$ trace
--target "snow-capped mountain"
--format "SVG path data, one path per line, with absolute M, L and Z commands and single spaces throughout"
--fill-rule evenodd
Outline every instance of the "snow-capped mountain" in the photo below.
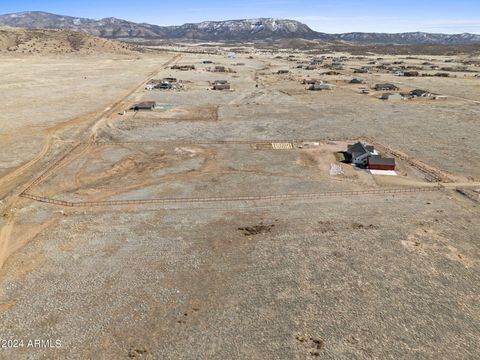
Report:
M 480 44 L 480 35 L 466 33 L 449 35 L 451 34 L 441 34 L 418 32 L 410 32 L 408 33 L 399 33 L 395 34 L 379 33 L 352 33 L 338 34 L 334 35 L 337 39 L 350 42 L 361 43 L 394 44 L 404 44 L 402 45 L 414 44 Z
M 82 32 L 101 37 L 115 39 L 165 39 L 169 40 L 190 39 L 206 41 L 243 41 L 298 38 L 305 39 L 316 39 L 328 41 L 343 41 L 357 43 L 386 44 L 480 44 L 480 35 L 466 33 L 453 35 L 424 33 L 418 32 L 394 34 L 374 33 L 361 33 L 329 34 L 316 32 L 303 23 L 293 20 L 266 18 L 220 21 L 207 21 L 196 24 L 186 24 L 178 26 L 160 26 L 143 23 L 136 23 L 114 18 L 106 18 L 98 20 L 59 15 L 35 11 L 0 15 L 0 25 L 15 27 L 33 28 L 64 29 Z

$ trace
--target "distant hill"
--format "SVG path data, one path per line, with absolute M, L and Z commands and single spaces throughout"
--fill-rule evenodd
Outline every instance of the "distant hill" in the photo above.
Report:
M 136 23 L 114 18 L 107 18 L 99 20 L 57 15 L 43 12 L 24 12 L 12 14 L 0 15 L 0 24 L 13 27 L 59 29 L 71 30 L 105 38 L 131 40 L 137 39 L 160 40 L 238 41 L 272 40 L 297 38 L 309 40 L 340 41 L 367 44 L 400 44 L 407 45 L 430 44 L 480 44 L 480 35 L 466 33 L 453 35 L 443 34 L 434 34 L 417 32 L 394 34 L 370 33 L 327 34 L 314 31 L 304 24 L 293 20 L 265 18 L 222 21 L 208 21 L 196 24 L 186 24 L 178 26 L 160 26 L 141 23 Z
M 23 12 L 14 14 L 0 15 L 0 24 L 13 27 L 63 29 L 78 31 L 101 37 L 116 39 L 192 39 L 206 41 L 237 40 L 241 41 L 295 37 L 304 38 L 316 38 L 319 34 L 300 22 L 289 20 L 264 19 L 244 20 L 237 20 L 217 22 L 205 22 L 197 24 L 186 24 L 179 26 L 158 26 L 144 23 L 140 24 L 114 18 L 108 18 L 97 20 L 58 15 L 42 12 Z
M 132 54 L 135 50 L 135 46 L 119 42 L 92 36 L 88 34 L 65 30 L 35 29 L 25 29 L 5 27 L 0 27 L 0 54 L 64 54 L 68 53 L 91 54 L 99 54 L 103 53 L 110 54 Z
M 337 39 L 355 43 L 374 44 L 391 44 L 408 45 L 429 44 L 436 45 L 440 44 L 447 45 L 457 45 L 480 44 L 480 35 L 467 33 L 459 34 L 442 34 L 418 32 L 410 32 L 408 33 L 399 33 L 395 34 L 381 33 L 352 33 L 338 34 L 334 35 Z

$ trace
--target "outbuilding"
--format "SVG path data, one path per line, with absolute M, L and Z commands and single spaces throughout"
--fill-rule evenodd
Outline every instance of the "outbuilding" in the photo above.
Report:
M 227 68 L 224 66 L 216 66 L 210 71 L 215 72 L 220 72 L 222 73 L 227 72 Z
M 230 90 L 231 88 L 231 87 L 230 83 L 226 80 L 216 80 L 213 84 L 212 90 Z
M 361 79 L 357 78 L 354 78 L 348 83 L 353 84 L 362 84 L 365 82 Z
M 334 85 L 326 83 L 322 82 L 318 82 L 318 83 L 311 84 L 307 84 L 306 89 L 307 90 L 313 91 L 332 90 Z
M 392 101 L 399 101 L 403 100 L 403 96 L 401 94 L 397 93 L 384 93 L 380 98 L 381 100 Z
M 154 88 L 156 89 L 165 90 L 169 90 L 176 89 L 176 85 L 173 84 L 169 82 L 164 81 L 166 82 L 161 82 L 161 83 L 156 85 Z
M 130 109 L 130 110 L 137 111 L 150 110 L 154 110 L 156 106 L 156 102 L 152 101 L 145 101 L 147 102 L 143 102 L 133 105 Z
M 416 89 L 410 92 L 410 94 L 411 96 L 416 97 L 429 97 L 433 95 L 428 91 L 420 89 Z
M 383 83 L 381 84 L 376 84 L 374 88 L 377 91 L 395 91 L 399 90 L 399 88 L 393 84 L 389 83 Z
M 368 169 L 373 170 L 395 170 L 396 165 L 395 163 L 395 159 L 393 158 L 385 158 L 381 156 L 377 155 L 373 155 L 368 158 L 367 164 L 368 162 Z

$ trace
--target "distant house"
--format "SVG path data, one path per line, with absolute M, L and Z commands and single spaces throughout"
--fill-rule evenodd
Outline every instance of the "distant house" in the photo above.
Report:
M 150 110 L 154 110 L 156 106 L 156 102 L 152 101 L 145 101 L 147 102 L 142 102 L 134 105 L 129 109 L 135 111 Z
M 195 70 L 195 66 L 193 65 L 173 65 L 170 69 L 183 71 Z
M 353 79 L 348 83 L 353 84 L 362 84 L 365 82 L 361 79 L 355 78 Z
M 399 88 L 393 84 L 389 83 L 384 83 L 380 84 L 376 84 L 374 87 L 375 90 L 378 91 L 395 91 L 399 90 Z
M 227 70 L 225 66 L 215 66 L 212 70 L 212 72 L 227 72 Z
M 154 79 L 150 80 L 146 86 L 147 91 L 148 90 L 157 89 L 176 89 L 177 87 L 181 87 L 181 84 L 178 84 L 178 80 L 176 78 L 172 77 L 165 77 L 167 78 L 159 79 Z
M 213 85 L 212 89 L 215 90 L 230 90 L 231 88 L 231 87 L 230 83 L 226 80 L 216 80 Z
M 429 92 L 425 90 L 420 89 L 416 89 L 410 92 L 410 94 L 411 96 L 416 97 L 429 97 L 433 95 Z
M 375 170 L 395 170 L 396 165 L 395 160 L 394 158 L 385 158 L 381 156 L 377 155 L 373 155 L 369 157 L 367 161 L 367 165 L 368 169 Z
M 280 75 L 285 74 L 289 74 L 290 71 L 288 70 L 278 70 L 277 73 L 278 74 Z
M 176 89 L 176 85 L 173 84 L 169 82 L 162 82 L 159 84 L 155 85 L 155 89 L 165 90 L 169 90 Z

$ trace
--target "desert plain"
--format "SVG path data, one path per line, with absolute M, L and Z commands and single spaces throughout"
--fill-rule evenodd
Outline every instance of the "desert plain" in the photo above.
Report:
M 235 50 L 220 45 L 215 48 L 186 44 L 94 53 L 0 54 L 2 109 L 0 117 L 0 336 L 7 339 L 36 339 L 60 341 L 58 348 L 0 348 L 0 358 L 57 359 L 125 359 L 476 359 L 480 351 L 480 252 L 479 243 L 480 149 L 479 145 L 480 85 L 478 56 L 461 52 L 452 55 L 327 52 L 261 48 L 245 45 Z M 358 140 L 373 144 L 382 154 L 396 157 L 398 176 L 379 176 L 338 161 L 336 155 Z M 371 65 L 399 63 L 422 68 L 422 73 L 438 73 L 421 67 L 462 67 L 463 71 L 449 71 L 450 77 L 430 76 L 400 77 Z M 399 101 L 382 100 L 374 85 L 392 82 L 404 93 L 421 88 L 440 96 L 436 99 L 416 98 Z M 174 90 L 146 90 L 149 81 L 168 77 L 175 77 L 182 85 Z M 316 78 L 334 86 L 328 91 L 307 91 L 302 81 Z M 155 110 L 134 112 L 129 108 L 142 101 L 156 101 Z M 211 90 L 214 80 L 228 80 L 231 90 Z M 341 62 L 341 69 L 326 75 L 332 62 Z M 194 71 L 175 70 L 175 65 L 194 65 Z M 322 58 L 311 70 L 304 67 L 314 58 Z M 224 66 L 228 72 L 210 72 L 213 66 Z M 372 69 L 362 74 L 354 71 L 366 66 Z M 354 78 L 362 78 L 359 84 L 349 83 Z

